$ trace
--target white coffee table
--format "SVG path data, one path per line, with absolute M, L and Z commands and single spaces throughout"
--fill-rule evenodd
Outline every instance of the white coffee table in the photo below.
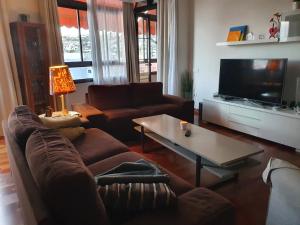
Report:
M 203 167 L 216 175 L 220 178 L 220 183 L 236 177 L 238 173 L 237 166 L 252 156 L 263 152 L 263 150 L 256 147 L 256 146 L 239 141 L 217 133 L 192 124 L 190 124 L 191 134 L 190 138 L 185 136 L 185 131 L 181 130 L 180 125 L 180 120 L 165 114 L 161 115 L 134 119 L 132 121 L 138 125 L 135 129 L 141 133 L 143 149 L 144 147 L 144 137 L 146 136 L 152 139 L 171 150 L 196 163 L 196 186 L 200 186 L 200 180 L 201 170 Z

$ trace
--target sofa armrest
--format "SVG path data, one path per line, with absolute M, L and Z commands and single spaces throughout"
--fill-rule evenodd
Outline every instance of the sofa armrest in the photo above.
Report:
M 198 221 L 204 225 L 208 224 L 211 225 L 231 225 L 235 224 L 235 211 L 232 203 L 218 194 L 205 188 L 196 188 L 180 196 L 179 197 L 179 209 L 185 218 L 193 218 L 192 224 L 199 224 L 194 222 Z
M 73 104 L 72 106 L 72 110 L 73 110 L 80 113 L 82 117 L 82 120 L 88 120 L 90 124 L 86 125 L 86 128 L 95 127 L 99 128 L 103 127 L 103 126 L 105 119 L 105 114 L 100 110 L 88 104 Z
M 207 189 L 203 188 L 196 188 L 178 197 L 178 203 L 176 209 L 164 210 L 158 210 L 151 212 L 144 213 L 134 218 L 126 223 L 126 225 L 150 225 L 157 224 L 155 225 L 173 224 L 184 225 L 182 224 L 191 225 L 235 225 L 235 211 L 233 206 L 230 202 L 219 195 Z
M 300 169 L 292 168 L 279 168 L 281 169 L 274 170 L 271 175 L 272 190 L 273 189 L 281 190 L 279 191 L 282 192 L 282 195 L 299 196 L 297 199 L 299 203 L 299 207 L 300 205 L 300 189 L 295 187 L 300 187 Z M 291 200 L 293 199 L 292 197 Z
M 163 95 L 163 100 L 165 103 L 174 104 L 175 104 L 181 107 L 182 109 L 182 110 L 179 116 L 180 116 L 180 119 L 185 120 L 191 123 L 195 122 L 194 121 L 194 101 L 192 100 L 187 100 L 181 97 L 176 96 L 172 95 Z
M 103 115 L 105 114 L 103 112 L 92 106 L 88 104 L 73 104 L 72 106 L 72 110 L 73 110 L 80 113 L 83 116 L 81 117 L 86 117 L 88 119 L 92 117 L 104 116 Z
M 299 190 L 300 182 L 300 170 L 291 168 L 280 168 L 273 171 L 270 178 L 272 186 L 270 196 L 267 217 L 267 225 L 286 224 L 299 224 L 300 218 L 299 209 L 300 211 L 300 188 Z

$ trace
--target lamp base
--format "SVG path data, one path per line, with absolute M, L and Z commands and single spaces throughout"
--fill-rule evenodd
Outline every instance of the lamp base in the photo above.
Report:
M 65 116 L 69 115 L 69 111 L 67 109 L 63 109 L 61 112 L 63 116 Z
M 59 96 L 61 97 L 61 107 L 62 105 L 61 110 L 62 108 L 61 112 L 63 116 L 65 116 L 69 114 L 68 110 L 65 106 L 65 100 L 64 95 Z

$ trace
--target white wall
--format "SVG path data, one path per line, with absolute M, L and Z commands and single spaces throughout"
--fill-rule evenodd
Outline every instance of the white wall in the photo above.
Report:
M 7 0 L 8 10 L 9 19 L 12 23 L 12 21 L 17 21 L 18 19 L 19 14 L 28 14 L 30 17 L 30 21 L 32 22 L 36 22 L 40 21 L 39 11 L 38 4 L 38 0 L 9 0 L 8 2 Z
M 294 100 L 295 90 L 295 77 L 300 75 L 300 43 L 261 45 L 230 47 L 216 47 L 216 42 L 221 42 L 226 40 L 229 28 L 235 25 L 249 25 L 250 32 L 254 32 L 256 37 L 262 33 L 267 35 L 269 27 L 269 21 L 271 16 L 276 12 L 291 11 L 291 0 L 198 0 L 194 0 L 194 45 L 191 51 L 193 58 L 193 69 L 195 81 L 195 93 L 196 109 L 199 103 L 203 98 L 212 97 L 213 93 L 218 92 L 220 58 L 289 58 L 289 62 L 286 83 L 285 99 Z
M 193 35 L 193 0 L 178 0 L 178 54 L 178 63 L 177 68 L 178 74 L 180 77 L 183 73 L 192 69 L 192 55 L 189 53 L 193 43 L 191 42 Z
M 71 105 L 77 103 L 84 103 L 86 102 L 85 98 L 85 94 L 86 94 L 88 90 L 88 86 L 92 84 L 93 83 L 81 83 L 76 85 L 76 92 L 75 92 L 71 94 L 66 95 L 66 104 L 69 110 L 71 110 Z

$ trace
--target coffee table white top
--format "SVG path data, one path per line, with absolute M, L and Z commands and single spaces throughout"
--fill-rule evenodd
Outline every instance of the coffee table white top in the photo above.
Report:
M 256 154 L 263 152 L 263 150 L 256 147 L 256 146 L 240 141 L 236 140 L 201 127 L 191 124 L 189 124 L 192 133 L 190 137 L 185 137 L 185 131 L 181 130 L 180 125 L 180 120 L 170 116 L 164 114 L 162 115 L 154 116 L 135 119 L 132 121 L 137 124 L 152 132 L 157 134 L 162 137 L 198 155 L 219 166 L 226 166 L 233 163 L 249 157 Z

